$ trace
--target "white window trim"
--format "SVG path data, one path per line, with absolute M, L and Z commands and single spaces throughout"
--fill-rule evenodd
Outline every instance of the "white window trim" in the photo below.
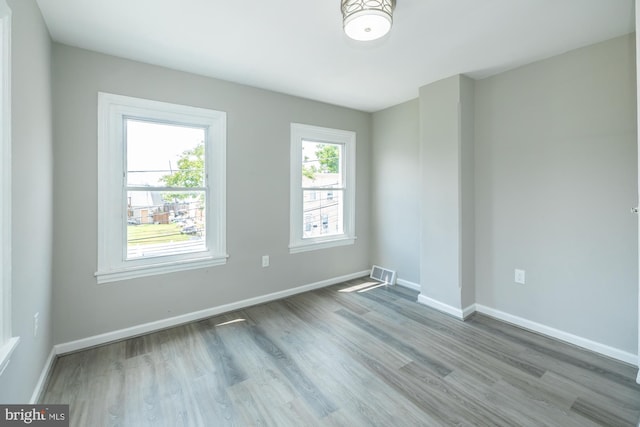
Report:
M 0 327 L 0 376 L 3 373 L 9 363 L 11 355 L 19 343 L 20 338 L 12 336 L 11 316 L 12 308 L 11 292 L 12 286 L 11 279 L 12 275 L 11 270 L 12 261 L 11 252 L 11 198 L 12 192 L 11 169 L 11 10 L 4 0 L 0 0 L 0 33 L 2 37 L 2 43 L 0 43 L 0 71 L 1 75 L 0 90 L 0 175 L 2 181 L 0 191 L 0 303 L 1 310 Z
M 96 274 L 98 284 L 172 272 L 215 266 L 225 264 L 228 257 L 226 248 L 226 113 L 207 109 L 167 103 L 99 92 L 98 97 L 98 270 Z M 207 138 L 205 154 L 207 196 L 206 251 L 130 260 L 125 260 L 123 249 L 126 245 L 125 197 L 123 193 L 123 182 L 125 158 L 122 124 L 126 116 L 178 123 L 185 123 L 205 127 Z
M 289 246 L 290 254 L 354 244 L 356 239 L 355 232 L 355 196 L 356 136 L 355 132 L 296 123 L 291 123 L 290 174 L 290 242 Z M 343 234 L 309 238 L 303 238 L 304 219 L 303 210 L 303 192 L 301 184 L 302 170 L 301 160 L 302 156 L 302 140 L 308 140 L 343 145 L 343 165 L 346 170 L 343 203 L 344 208 L 343 227 Z

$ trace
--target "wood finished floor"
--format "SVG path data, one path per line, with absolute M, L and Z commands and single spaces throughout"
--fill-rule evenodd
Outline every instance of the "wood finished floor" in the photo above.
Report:
M 636 426 L 640 415 L 640 386 L 635 383 L 635 368 L 477 314 L 465 323 L 416 303 L 417 292 L 398 287 L 379 287 L 363 292 L 352 291 L 369 280 L 361 279 L 135 338 L 60 357 L 56 361 L 41 403 L 70 403 L 71 426 L 398 426 L 598 426 Z

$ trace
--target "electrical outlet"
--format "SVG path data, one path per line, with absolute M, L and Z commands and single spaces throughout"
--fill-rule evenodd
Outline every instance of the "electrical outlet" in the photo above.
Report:
M 521 284 L 525 284 L 525 271 L 520 269 L 515 269 L 514 279 L 515 283 Z
M 262 256 L 262 267 L 269 267 L 270 263 L 269 255 L 266 255 Z
M 38 312 L 34 314 L 33 332 L 33 336 L 36 337 L 37 337 L 39 325 L 39 312 Z

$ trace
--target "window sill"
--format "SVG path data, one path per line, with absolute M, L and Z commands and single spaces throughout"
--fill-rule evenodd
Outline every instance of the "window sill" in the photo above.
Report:
M 169 263 L 163 263 L 115 269 L 108 271 L 99 271 L 95 273 L 98 284 L 127 280 L 137 278 L 176 272 L 197 269 L 212 267 L 226 264 L 228 255 L 212 257 L 200 259 L 180 261 Z
M 3 374 L 10 361 L 10 357 L 20 341 L 20 337 L 11 337 L 5 344 L 0 347 L 0 376 Z
M 320 240 L 316 240 L 309 242 L 301 242 L 293 243 L 289 245 L 289 250 L 290 254 L 305 252 L 310 251 L 330 248 L 343 246 L 355 244 L 356 237 L 347 237 L 341 236 L 334 239 Z

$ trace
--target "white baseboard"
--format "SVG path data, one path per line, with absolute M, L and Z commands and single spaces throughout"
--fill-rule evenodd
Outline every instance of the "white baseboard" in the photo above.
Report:
M 100 345 L 133 337 L 203 319 L 224 313 L 288 297 L 297 294 L 321 288 L 368 275 L 370 271 L 366 270 L 309 284 L 294 288 L 219 306 L 160 320 L 85 338 L 55 345 L 54 348 L 57 355 L 65 354 Z
M 479 304 L 473 304 L 462 310 L 421 294 L 418 297 L 418 302 L 459 319 L 463 320 L 475 312 L 478 312 L 531 331 L 572 344 L 577 346 L 600 354 L 635 366 L 639 366 L 639 356 L 601 343 L 600 343 L 563 331 L 535 322 L 507 313 Z M 640 385 L 640 371 L 636 380 Z
M 463 309 L 459 309 L 457 308 L 421 294 L 418 297 L 418 303 L 428 306 L 442 312 L 450 315 L 458 319 L 463 320 L 473 313 L 475 310 L 475 303 Z
M 419 284 L 402 279 L 398 278 L 396 282 L 398 284 L 397 285 L 420 292 L 421 291 L 421 287 Z
M 190 313 L 90 337 L 65 343 L 55 345 L 48 357 L 42 371 L 31 398 L 31 404 L 35 404 L 40 398 L 56 356 L 157 331 L 255 305 L 280 299 L 297 294 L 328 286 L 369 275 L 369 270 L 333 278 L 294 288 Z M 580 337 L 488 307 L 478 304 L 473 304 L 461 310 L 421 294 L 418 298 L 418 302 L 462 320 L 476 311 L 523 328 L 549 336 L 633 365 L 638 366 L 638 356 L 615 348 Z M 420 291 L 420 285 L 405 280 L 397 279 L 398 285 Z M 640 385 L 640 371 L 636 380 Z
M 501 311 L 482 305 L 476 303 L 475 307 L 478 312 L 528 330 L 542 334 L 577 346 L 609 357 L 638 367 L 638 356 L 634 354 L 566 332 Z M 636 381 L 640 383 L 640 373 Z
M 464 319 L 466 319 L 471 315 L 477 311 L 477 308 L 475 303 L 467 307 L 462 310 L 463 318 Z
M 49 354 L 35 387 L 29 403 L 32 405 L 37 404 L 40 399 L 50 372 L 52 368 L 56 358 L 55 346 Z

